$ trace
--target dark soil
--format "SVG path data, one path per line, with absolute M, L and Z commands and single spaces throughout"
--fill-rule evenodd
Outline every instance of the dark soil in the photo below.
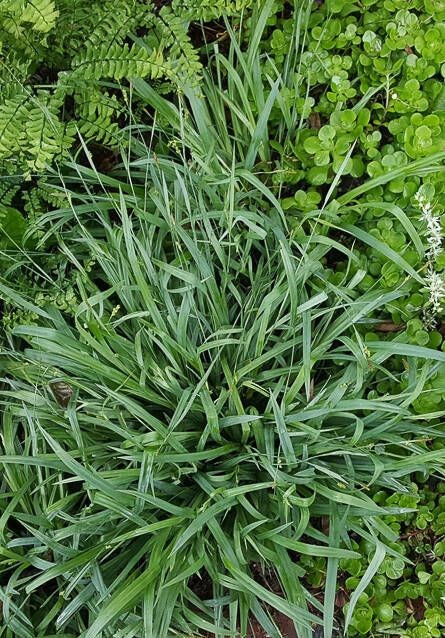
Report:
M 251 568 L 253 577 L 257 582 L 277 595 L 282 595 L 282 590 L 276 576 L 272 570 L 263 571 L 258 563 L 252 563 Z M 211 598 L 213 594 L 212 587 L 212 582 L 207 572 L 202 570 L 200 576 L 194 576 L 190 579 L 189 584 L 190 589 L 202 600 L 206 600 Z M 283 614 L 268 607 L 267 610 L 284 638 L 297 638 L 297 634 L 292 620 Z M 250 618 L 248 630 L 245 638 L 269 638 L 268 634 L 261 626 L 255 618 Z M 343 591 L 341 587 L 336 599 L 336 606 L 340 607 L 346 602 L 346 598 L 342 595 Z M 313 638 L 323 638 L 323 629 L 318 627 L 313 630 Z M 206 638 L 215 638 L 214 634 L 206 634 Z M 340 638 L 341 633 L 334 633 L 334 638 Z
M 297 635 L 291 620 L 282 614 L 278 613 L 274 615 L 274 620 L 279 629 L 282 634 L 283 638 L 297 638 Z M 247 634 L 245 638 L 268 638 L 268 635 L 262 627 L 261 627 L 256 620 L 252 620 Z M 323 638 L 323 629 L 320 627 L 313 630 L 313 638 Z M 340 638 L 341 634 L 336 632 L 333 633 L 334 638 Z M 208 635 L 208 638 L 214 638 L 214 635 Z
M 298 638 L 292 621 L 288 618 L 282 614 L 278 613 L 274 615 L 274 620 L 283 636 L 283 638 Z M 247 635 L 247 638 L 268 638 L 267 634 L 255 620 L 252 620 L 249 632 Z
M 283 638 L 297 638 L 297 635 L 291 620 L 278 612 L 273 615 L 274 621 L 282 634 Z M 254 618 L 250 622 L 246 638 L 270 638 L 266 632 Z M 314 638 L 322 638 L 322 634 L 314 633 Z M 207 638 L 214 638 L 214 634 L 209 634 Z

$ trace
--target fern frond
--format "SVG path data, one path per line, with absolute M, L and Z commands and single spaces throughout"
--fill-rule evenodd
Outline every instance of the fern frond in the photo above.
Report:
M 7 177 L 2 173 L 2 178 L 0 181 L 0 203 L 6 206 L 10 206 L 12 203 L 14 198 L 17 194 L 19 192 L 22 180 L 16 176 Z
M 56 8 L 54 0 L 28 0 L 21 14 L 21 23 L 30 23 L 32 29 L 41 33 L 47 33 L 52 30 L 55 25 L 59 13 Z
M 156 29 L 161 45 L 169 49 L 169 56 L 174 73 L 180 80 L 191 79 L 197 80 L 201 74 L 202 68 L 198 53 L 192 44 L 188 32 L 188 22 L 183 17 L 176 15 L 167 7 L 163 7 L 158 14 L 158 21 L 156 25 Z
M 127 2 L 116 2 L 112 0 L 108 0 L 103 3 L 96 16 L 94 26 L 88 35 L 85 44 L 86 47 L 96 47 L 106 45 L 119 44 L 123 44 L 127 35 L 137 28 L 139 15 L 136 9 L 141 5 L 137 5 L 134 0 Z
M 62 64 L 65 69 L 70 67 L 72 57 L 78 53 L 81 48 L 85 46 L 85 42 L 89 34 L 94 30 L 95 18 L 101 6 L 94 0 L 57 0 L 57 5 L 59 12 L 59 17 L 57 21 L 57 28 L 50 36 L 48 41 L 52 58 L 55 59 L 57 64 Z
M 67 198 L 63 192 L 54 190 L 45 180 L 45 178 L 42 178 L 37 181 L 36 185 L 28 190 L 22 192 L 22 197 L 24 204 L 24 209 L 27 214 L 28 219 L 31 223 L 36 220 L 45 212 L 50 208 L 57 208 L 64 205 L 68 202 Z
M 16 96 L 23 91 L 23 87 L 27 84 L 30 73 L 30 60 L 23 61 L 10 52 L 2 59 L 0 59 L 0 102 Z
M 111 146 L 116 146 L 119 139 L 119 127 L 115 120 L 121 114 L 123 109 L 115 95 L 111 96 L 107 93 L 103 93 L 97 88 L 94 90 L 80 90 L 75 94 L 76 102 L 76 114 L 79 120 L 79 129 L 85 139 L 93 139 L 103 144 Z
M 59 99 L 55 99 L 43 92 L 33 102 L 27 113 L 28 121 L 26 132 L 27 144 L 26 153 L 28 156 L 27 163 L 30 169 L 34 171 L 42 171 L 53 159 L 57 155 L 62 154 L 72 144 L 73 138 L 73 130 L 68 132 L 63 122 L 60 121 L 59 115 L 61 104 Z
M 64 52 L 71 57 L 80 55 L 81 51 L 87 48 L 108 45 L 115 43 L 123 44 L 129 35 L 141 27 L 148 26 L 154 18 L 150 2 L 143 2 L 135 0 L 76 0 L 59 0 L 60 17 L 58 23 L 60 33 L 55 41 L 55 45 L 60 53 Z
M 1 25 L 3 40 L 6 34 L 17 40 L 23 36 L 23 28 L 17 20 L 15 16 L 6 12 L 0 11 Z
M 249 8 L 252 4 L 252 0 L 173 0 L 171 6 L 171 10 L 177 15 L 192 21 L 197 20 L 210 21 L 225 16 L 230 16 L 240 14 L 244 9 Z
M 28 97 L 23 93 L 7 99 L 4 103 L 0 105 L 0 159 L 4 160 L 14 156 L 16 154 L 20 153 L 25 135 L 25 131 L 22 125 L 26 118 Z
M 23 158 L 29 171 L 41 171 L 53 160 L 55 156 L 63 153 L 70 147 L 73 141 L 73 130 L 68 128 L 59 118 L 59 113 L 61 105 L 60 98 L 52 95 L 48 92 L 42 91 L 36 95 L 29 93 L 23 93 L 5 101 L 0 107 L 0 160 L 15 160 Z
M 117 80 L 135 77 L 155 79 L 171 73 L 169 66 L 165 64 L 162 53 L 158 50 L 151 52 L 147 49 L 134 43 L 130 48 L 127 43 L 122 46 L 114 43 L 110 48 L 106 45 L 92 49 L 87 49 L 73 61 L 73 78 L 81 78 L 85 80 L 96 81 L 105 78 L 111 78 Z
M 0 13 L 11 14 L 15 14 L 19 15 L 19 13 L 23 10 L 24 6 L 25 0 L 3 0 L 0 5 Z

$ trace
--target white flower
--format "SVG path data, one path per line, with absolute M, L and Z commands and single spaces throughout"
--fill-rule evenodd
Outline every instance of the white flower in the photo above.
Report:
M 445 282 L 442 275 L 431 269 L 430 268 L 425 279 L 427 289 L 429 293 L 429 304 L 433 313 L 436 314 L 440 312 L 442 308 L 442 304 L 445 297 Z
M 433 261 L 439 256 L 442 251 L 442 231 L 439 216 L 433 214 L 433 207 L 430 201 L 427 200 L 425 196 L 418 192 L 415 197 L 421 211 L 421 219 L 425 222 L 427 229 L 427 234 L 426 238 L 429 246 L 426 254 L 428 261 Z
M 445 296 L 445 282 L 441 274 L 436 273 L 430 264 L 428 272 L 425 278 L 425 282 L 429 295 L 428 305 L 423 309 L 423 323 L 424 327 L 428 332 L 436 328 L 438 321 L 438 316 L 442 309 Z
M 428 308 L 424 308 L 422 314 L 422 318 L 423 326 L 426 331 L 430 332 L 436 328 L 438 322 L 436 316 L 432 314 L 431 310 Z
M 425 285 L 429 295 L 429 299 L 423 313 L 423 322 L 425 329 L 429 331 L 435 328 L 439 314 L 442 310 L 443 303 L 445 299 L 445 281 L 442 275 L 435 270 L 435 262 L 442 251 L 442 230 L 439 216 L 434 214 L 432 202 L 419 190 L 414 197 L 421 211 L 421 218 L 426 226 L 426 240 L 428 244 L 428 248 L 426 252 L 426 259 L 427 273 L 425 279 Z

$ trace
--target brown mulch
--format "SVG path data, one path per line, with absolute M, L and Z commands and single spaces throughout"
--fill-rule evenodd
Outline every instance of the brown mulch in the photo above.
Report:
M 283 638 L 298 638 L 292 621 L 287 617 L 282 614 L 278 613 L 274 615 L 274 620 L 283 636 Z M 268 634 L 264 630 L 258 623 L 256 620 L 252 620 L 250 624 L 250 628 L 246 638 L 268 638 Z

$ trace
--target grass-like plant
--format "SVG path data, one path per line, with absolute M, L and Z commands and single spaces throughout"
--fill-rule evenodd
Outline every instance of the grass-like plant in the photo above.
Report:
M 403 477 L 423 467 L 440 469 L 444 451 L 428 451 L 421 439 L 435 430 L 414 420 L 408 408 L 445 354 L 396 342 L 364 344 L 356 327 L 372 312 L 402 295 L 404 291 L 357 293 L 357 277 L 347 275 L 338 287 L 326 280 L 322 260 L 337 243 L 329 238 L 290 230 L 275 196 L 251 173 L 219 163 L 220 171 L 159 158 L 147 153 L 110 177 L 77 165 L 77 186 L 65 185 L 71 218 L 65 223 L 63 209 L 51 216 L 61 249 L 77 273 L 76 291 L 80 299 L 73 321 L 54 309 L 37 307 L 2 283 L 1 293 L 37 315 L 36 324 L 17 327 L 14 333 L 28 347 L 3 354 L 2 429 L 3 504 L 1 518 L 4 628 L 15 636 L 149 636 L 196 635 L 207 632 L 220 636 L 244 635 L 252 616 L 273 636 L 280 636 L 271 612 L 274 608 L 292 619 L 301 638 L 311 637 L 311 624 L 322 622 L 326 638 L 332 635 L 338 560 L 355 556 L 350 539 L 364 538 L 375 545 L 375 555 L 352 600 L 350 609 L 384 558 L 395 535 L 380 520 L 383 510 L 367 495 L 373 485 L 403 491 Z M 401 395 L 367 399 L 376 370 L 391 377 L 390 356 L 403 350 L 408 355 L 409 389 Z M 324 605 L 307 589 L 299 555 L 328 557 Z M 259 574 L 274 574 L 284 595 L 271 591 Z M 418 373 L 416 356 L 431 358 Z M 198 578 L 212 586 L 199 596 Z
M 410 279 L 423 276 L 399 254 L 362 229 L 341 223 L 341 211 L 365 205 L 361 196 L 400 173 L 420 175 L 436 170 L 441 156 L 423 159 L 370 181 L 330 202 L 342 178 L 341 170 L 328 191 L 323 205 L 290 224 L 276 194 L 280 187 L 265 172 L 274 146 L 269 145 L 268 117 L 273 107 L 285 109 L 281 143 L 302 121 L 279 98 L 280 77 L 271 80 L 269 90 L 255 82 L 259 41 L 268 13 L 262 13 L 247 53 L 232 48 L 232 58 L 217 57 L 227 79 L 220 85 L 208 79 L 202 94 L 191 89 L 178 109 L 139 80 L 133 85 L 155 114 L 152 136 L 168 123 L 165 149 L 177 149 L 176 159 L 153 151 L 144 142 L 145 130 L 133 128 L 127 157 L 111 176 L 73 162 L 61 188 L 67 204 L 39 219 L 37 240 L 63 253 L 78 302 L 71 314 L 35 303 L 10 280 L 0 279 L 0 293 L 35 319 L 14 329 L 8 348 L 1 352 L 2 383 L 0 561 L 2 576 L 2 630 L 4 637 L 167 638 L 174 636 L 245 636 L 252 617 L 274 638 L 280 637 L 273 610 L 293 620 L 299 638 L 311 638 L 313 627 L 320 624 L 325 638 L 331 638 L 335 627 L 334 606 L 340 560 L 357 558 L 356 542 L 364 538 L 373 555 L 351 598 L 346 626 L 361 595 L 386 556 L 400 557 L 393 545 L 396 534 L 381 518 L 404 509 L 379 506 L 369 495 L 374 488 L 403 492 L 413 471 L 442 471 L 444 450 L 431 450 L 425 441 L 442 434 L 429 415 L 413 414 L 411 407 L 445 358 L 444 353 L 405 343 L 403 333 L 387 340 L 364 342 L 362 324 L 404 295 Z M 351 247 L 336 238 L 337 230 L 384 253 L 407 277 L 391 291 L 374 287 L 363 294 L 358 287 L 364 274 Z M 394 379 L 393 356 L 404 355 L 407 389 L 391 396 L 368 395 L 382 378 Z M 301 556 L 324 557 L 328 561 L 324 596 L 315 596 L 308 583 Z M 327 274 L 326 260 L 339 251 L 351 266 L 335 284 Z M 30 252 L 20 259 L 36 272 L 36 286 L 48 275 Z M 420 251 L 421 239 L 402 213 L 402 218 Z M 234 119 L 227 128 L 226 108 Z

